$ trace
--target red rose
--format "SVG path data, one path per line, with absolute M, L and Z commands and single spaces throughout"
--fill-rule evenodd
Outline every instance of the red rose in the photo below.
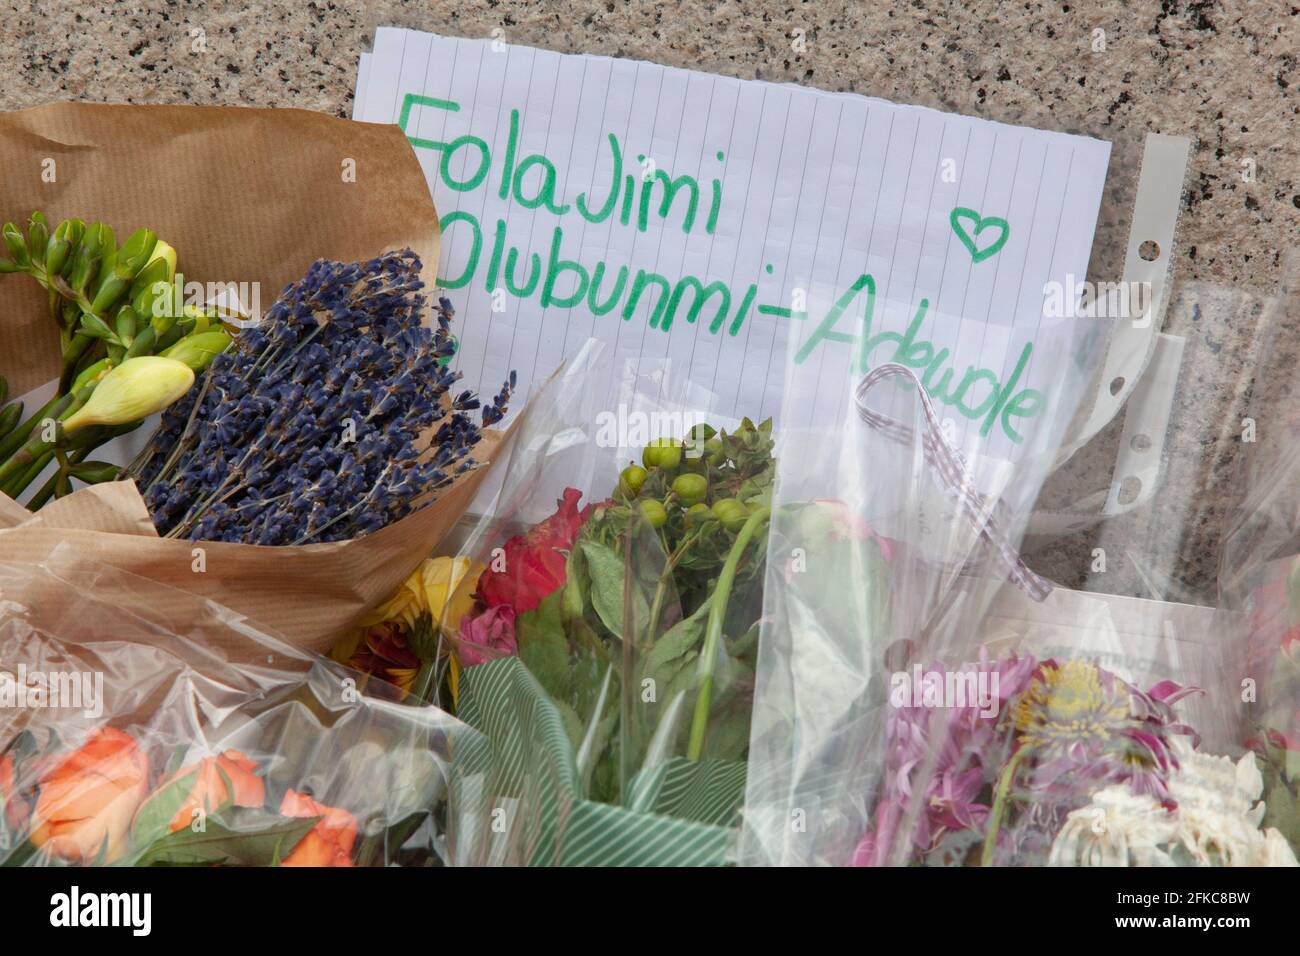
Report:
M 582 495 L 578 489 L 566 488 L 555 513 L 523 534 L 511 538 L 504 544 L 502 561 L 494 560 L 479 579 L 477 592 L 479 601 L 487 608 L 509 606 L 518 614 L 535 609 L 541 601 L 565 583 L 567 554 L 593 506 L 578 510 L 578 503 Z

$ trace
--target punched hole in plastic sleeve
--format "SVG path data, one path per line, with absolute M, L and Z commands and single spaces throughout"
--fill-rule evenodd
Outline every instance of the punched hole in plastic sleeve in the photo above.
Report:
M 1118 316 L 1112 327 L 1106 354 L 1097 378 L 1097 389 L 1087 414 L 1062 445 L 1056 463 L 1058 467 L 1100 432 L 1116 415 L 1134 393 L 1155 352 L 1167 300 L 1166 292 L 1191 145 L 1188 138 L 1151 133 L 1146 136 L 1131 217 L 1121 289 L 1142 291 L 1138 296 L 1129 294 L 1129 303 L 1140 302 L 1141 308 L 1137 314 Z
M 854 390 L 855 405 L 859 415 L 870 427 L 903 446 L 914 442 L 914 431 L 908 426 L 873 410 L 866 404 L 867 395 L 879 383 L 889 377 L 903 377 L 914 386 L 920 398 L 925 426 L 922 442 L 922 449 L 928 472 L 942 490 L 956 502 L 981 538 L 994 548 L 1007 571 L 1008 577 L 1032 599 L 1041 602 L 1052 592 L 1052 586 L 1027 567 L 1003 530 L 997 513 L 1005 508 L 1000 500 L 990 503 L 987 497 L 975 489 L 973 478 L 964 459 L 944 435 L 930 395 L 912 369 L 897 363 L 886 363 L 876 367 L 863 377 Z

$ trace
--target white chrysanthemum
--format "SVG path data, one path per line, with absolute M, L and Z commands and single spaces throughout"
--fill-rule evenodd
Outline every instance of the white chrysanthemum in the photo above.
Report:
M 1177 803 L 1178 842 L 1197 866 L 1251 866 L 1263 854 L 1265 835 L 1258 829 L 1266 808 L 1260 800 L 1263 782 L 1253 754 L 1248 753 L 1235 763 L 1230 758 L 1199 753 L 1180 740 L 1175 747 L 1181 767 L 1170 777 L 1170 794 Z
M 1266 867 L 1299 867 L 1300 863 L 1285 836 L 1278 829 L 1270 828 L 1263 833 L 1264 838 L 1257 849 L 1257 856 L 1251 865 Z
M 1277 829 L 1259 830 L 1266 808 L 1261 800 L 1263 780 L 1254 755 L 1249 753 L 1234 763 L 1230 758 L 1199 753 L 1183 742 L 1175 742 L 1180 768 L 1171 775 L 1169 789 L 1178 809 L 1169 812 L 1151 795 L 1134 796 L 1125 785 L 1113 785 L 1095 793 L 1090 804 L 1071 813 L 1054 841 L 1049 858 L 1049 865 L 1083 866 L 1170 865 L 1178 861 L 1204 866 L 1300 866 L 1285 837 Z
M 1176 827 L 1173 816 L 1149 794 L 1133 795 L 1126 785 L 1112 785 L 1094 794 L 1090 805 L 1071 812 L 1052 845 L 1048 862 L 1051 866 L 1158 866 L 1173 865 L 1173 861 L 1161 846 L 1174 840 Z

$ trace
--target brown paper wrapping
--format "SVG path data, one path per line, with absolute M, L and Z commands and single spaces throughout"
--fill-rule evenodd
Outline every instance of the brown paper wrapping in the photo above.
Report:
M 408 245 L 421 256 L 431 285 L 438 254 L 438 219 L 418 160 L 398 127 L 349 122 L 302 110 L 61 104 L 0 116 L 0 217 L 21 223 L 38 208 L 52 225 L 69 216 L 104 220 L 120 238 L 145 225 L 175 247 L 187 281 L 260 282 L 263 310 L 318 257 L 352 262 Z M 488 470 L 484 466 L 461 477 L 431 504 L 395 524 L 362 539 L 297 547 L 269 547 L 158 538 L 141 497 L 130 481 L 89 487 L 49 504 L 36 515 L 0 494 L 0 561 L 43 562 L 61 542 L 82 556 L 211 599 L 279 632 L 296 646 L 323 653 L 408 575 L 460 518 Z M 37 284 L 19 275 L 0 277 L 0 372 L 9 378 L 12 394 L 21 394 L 59 375 L 58 337 Z M 474 457 L 489 463 L 503 435 L 487 432 Z

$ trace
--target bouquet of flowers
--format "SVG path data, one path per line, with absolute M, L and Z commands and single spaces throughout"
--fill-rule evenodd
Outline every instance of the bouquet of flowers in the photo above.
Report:
M 362 690 L 353 671 L 296 650 L 218 606 L 90 561 L 61 548 L 41 566 L 0 563 L 0 797 L 0 865 L 270 865 L 297 866 L 438 865 L 446 860 L 445 828 L 452 743 L 471 746 L 474 733 L 439 710 L 396 707 L 397 689 L 377 681 Z
M 886 724 L 884 775 L 872 825 L 853 855 L 855 865 L 1269 865 L 1298 865 L 1278 830 L 1259 827 L 1267 809 L 1259 800 L 1264 784 L 1252 754 L 1234 761 L 1199 752 L 1195 730 L 1180 720 L 1178 703 L 1198 691 L 1164 679 L 1145 691 L 1089 659 L 1041 660 L 1012 652 L 994 656 L 981 647 L 978 661 L 949 671 L 940 664 L 915 668 L 916 687 L 903 680 L 893 689 Z M 945 706 L 954 686 L 970 688 L 966 703 Z
M 637 445 L 607 442 L 589 407 L 609 370 L 594 346 L 536 395 L 513 442 L 509 471 L 493 512 L 478 523 L 458 558 L 432 560 L 335 655 L 380 675 L 416 674 L 412 687 L 483 733 L 483 748 L 464 747 L 456 757 L 456 789 L 465 796 L 453 827 L 459 863 L 719 863 L 729 859 L 743 786 L 757 637 L 762 610 L 774 457 L 770 423 L 689 424 L 673 435 L 634 435 Z M 643 390 L 625 408 L 664 408 Z
M 410 574 L 459 518 L 488 470 L 514 385 L 509 375 L 481 398 L 458 382 L 451 306 L 426 291 L 438 253 L 438 220 L 418 160 L 401 132 L 304 113 L 60 104 L 4 119 L 14 163 L 40 162 L 38 144 L 50 136 L 84 145 L 69 201 L 98 220 L 48 219 L 32 210 L 49 190 L 35 178 L 11 183 L 9 216 L 27 217 L 0 227 L 0 550 L 7 559 L 35 564 L 62 541 L 96 559 L 242 612 L 302 647 L 325 652 Z M 321 181 L 318 171 L 341 155 L 386 174 L 357 181 Z M 230 165 L 225 146 L 233 138 L 269 161 Z M 122 179 L 121 170 L 143 151 L 155 158 L 146 174 Z M 146 422 L 153 435 L 127 436 Z
M 1061 600 L 1018 559 L 1014 517 L 975 490 L 974 470 L 949 446 L 923 389 L 915 389 L 910 419 L 890 422 L 861 405 L 866 429 L 837 443 L 817 431 L 787 434 L 783 455 L 843 490 L 843 508 L 875 546 L 851 549 L 808 533 L 790 503 L 817 480 L 782 474 L 771 526 L 769 565 L 788 569 L 780 588 L 769 588 L 760 644 L 740 860 L 753 864 L 916 865 L 1295 865 L 1254 755 L 1227 758 L 1201 749 L 1203 736 L 1220 743 L 1230 736 L 1214 706 L 1203 706 L 1214 650 L 1163 639 L 1145 647 L 1117 630 L 1104 601 Z M 1021 592 L 1019 603 L 1043 607 L 1051 628 L 992 626 L 989 612 Z M 777 556 L 798 555 L 807 573 Z

